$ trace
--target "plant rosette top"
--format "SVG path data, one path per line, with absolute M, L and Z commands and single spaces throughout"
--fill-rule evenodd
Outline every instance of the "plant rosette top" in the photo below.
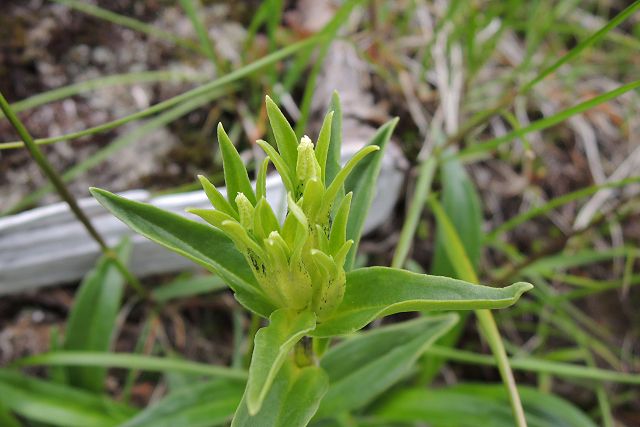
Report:
M 379 150 L 379 146 L 366 146 L 351 158 L 329 184 L 326 179 L 326 163 L 330 139 L 330 131 L 333 113 L 326 118 L 316 146 L 307 135 L 294 145 L 289 137 L 284 140 L 288 143 L 278 143 L 279 153 L 265 141 L 257 141 L 268 155 L 260 166 L 255 191 L 251 186 L 246 169 L 239 156 L 220 123 L 218 127 L 218 138 L 222 151 L 228 195 L 228 200 L 203 176 L 198 177 L 215 209 L 192 209 L 188 210 L 224 232 L 234 243 L 237 249 L 244 255 L 263 294 L 274 307 L 298 311 L 313 311 L 320 322 L 331 315 L 344 298 L 346 278 L 344 264 L 348 253 L 354 242 L 346 236 L 352 193 L 343 194 L 343 185 L 350 172 L 367 155 Z M 287 192 L 287 213 L 281 225 L 266 198 L 265 178 L 269 161 L 273 162 L 281 177 Z M 272 100 L 266 99 L 272 111 L 276 108 Z

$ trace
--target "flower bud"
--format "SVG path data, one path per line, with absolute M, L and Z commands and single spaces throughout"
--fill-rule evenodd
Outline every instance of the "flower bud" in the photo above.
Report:
M 321 180 L 321 169 L 316 157 L 313 143 L 309 137 L 305 135 L 305 136 L 301 138 L 301 141 L 297 148 L 298 154 L 296 168 L 296 175 L 298 180 L 303 184 L 312 179 Z

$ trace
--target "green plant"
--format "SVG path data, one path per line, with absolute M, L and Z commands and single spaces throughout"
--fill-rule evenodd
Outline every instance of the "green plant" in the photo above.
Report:
M 236 298 L 249 311 L 269 319 L 269 325 L 256 332 L 247 385 L 231 425 L 278 425 L 287 426 L 306 425 L 320 407 L 319 416 L 331 416 L 364 404 L 402 377 L 406 370 L 401 354 L 376 368 L 390 370 L 384 375 L 366 371 L 357 375 L 360 364 L 350 366 L 350 358 L 334 356 L 340 347 L 326 351 L 332 338 L 356 332 L 378 317 L 408 311 L 491 309 L 509 306 L 532 286 L 527 283 L 517 283 L 502 289 L 482 286 L 450 278 L 417 274 L 394 268 L 374 267 L 351 269 L 364 218 L 372 198 L 382 155 L 395 124 L 393 120 L 382 127 L 372 141 L 340 168 L 338 161 L 341 143 L 339 117 L 333 117 L 339 101 L 334 95 L 334 106 L 326 116 L 315 147 L 309 137 L 298 138 L 282 113 L 271 99 L 267 98 L 267 110 L 278 150 L 264 141 L 257 141 L 268 156 L 259 167 L 254 188 L 238 153 L 220 124 L 218 128 L 218 138 L 223 158 L 227 195 L 226 199 L 205 177 L 199 177 L 214 208 L 189 210 L 213 226 L 204 225 L 141 203 L 129 201 L 99 188 L 91 191 L 101 204 L 137 232 L 201 264 L 221 276 L 235 292 Z M 270 161 L 275 165 L 287 192 L 287 213 L 281 224 L 266 198 L 265 180 Z M 429 333 L 406 352 L 407 361 L 415 360 L 431 342 L 455 325 L 457 316 L 450 314 L 425 320 L 420 326 Z M 353 341 L 351 358 L 385 357 L 382 345 L 372 338 Z M 366 384 L 369 390 L 350 400 L 349 395 Z
M 567 118 L 602 114 L 602 108 L 617 110 L 621 135 L 632 135 L 634 103 L 611 102 L 616 98 L 637 100 L 638 82 L 629 61 L 638 48 L 637 1 L 623 10 L 624 1 L 605 6 L 596 1 L 476 2 L 470 7 L 458 0 L 436 8 L 426 1 L 394 2 L 344 1 L 333 19 L 316 35 L 301 41 L 282 20 L 286 5 L 280 0 L 263 1 L 252 18 L 237 68 L 217 56 L 215 40 L 207 40 L 197 0 L 179 1 L 194 28 L 197 40 L 182 39 L 151 25 L 75 0 L 56 0 L 79 11 L 172 43 L 178 52 L 203 55 L 216 64 L 217 77 L 162 71 L 125 73 L 72 84 L 2 107 L 15 113 L 99 87 L 179 79 L 209 83 L 113 121 L 64 135 L 52 135 L 0 143 L 0 150 L 60 142 L 100 133 L 143 118 L 150 118 L 64 173 L 60 179 L 48 174 L 71 207 L 75 201 L 63 185 L 141 136 L 225 95 L 225 101 L 214 105 L 238 117 L 229 134 L 236 135 L 245 114 L 232 108 L 246 103 L 249 111 L 258 109 L 263 89 L 281 95 L 303 93 L 295 132 L 305 129 L 319 71 L 331 43 L 338 37 L 353 45 L 381 84 L 372 92 L 389 96 L 392 111 L 403 116 L 402 150 L 412 157 L 425 139 L 442 143 L 427 155 L 411 159 L 419 173 L 391 266 L 423 272 L 431 262 L 430 273 L 476 282 L 475 275 L 497 285 L 525 279 L 537 287 L 513 309 L 493 313 L 500 328 L 511 332 L 501 340 L 494 329 L 490 355 L 481 354 L 478 342 L 458 340 L 474 316 L 461 315 L 455 326 L 450 316 L 426 313 L 412 320 L 341 336 L 338 345 L 333 338 L 302 338 L 276 375 L 260 414 L 263 424 L 290 423 L 283 412 L 322 387 L 319 371 L 304 368 L 309 341 L 314 361 L 330 383 L 311 424 L 318 426 L 458 425 L 512 425 L 520 396 L 527 425 L 589 426 L 594 424 L 578 410 L 550 393 L 558 393 L 577 403 L 598 423 L 609 427 L 629 419 L 638 400 L 636 359 L 617 329 L 593 319 L 593 306 L 584 304 L 584 296 L 604 301 L 614 292 L 619 313 L 634 305 L 633 293 L 639 283 L 637 239 L 631 233 L 621 246 L 602 247 L 629 215 L 637 214 L 637 196 L 627 189 L 638 177 L 592 183 L 589 173 L 564 190 L 549 191 L 550 180 L 539 174 L 556 148 L 572 144 Z M 249 264 L 231 240 L 215 237 L 209 246 L 188 234 L 215 235 L 211 228 L 189 225 L 133 204 L 134 216 L 156 219 L 136 225 L 224 276 L 181 277 L 165 286 L 152 288 L 150 282 L 126 299 L 118 317 L 130 326 L 142 311 L 141 330 L 134 353 L 114 353 L 113 336 L 123 343 L 115 313 L 124 281 L 136 283 L 126 268 L 126 258 L 105 246 L 105 257 L 77 292 L 64 340 L 52 339 L 51 352 L 20 359 L 15 365 L 46 365 L 49 378 L 39 380 L 10 368 L 0 368 L 0 425 L 203 426 L 224 425 L 231 419 L 243 396 L 249 374 L 246 368 L 256 330 L 277 305 L 258 292 L 262 289 Z M 242 305 L 228 309 L 233 326 L 230 367 L 180 359 L 182 351 L 154 336 L 182 304 L 200 293 L 221 290 L 229 283 L 242 301 L 255 310 L 247 331 Z M 377 171 L 380 150 L 366 155 L 345 181 L 346 193 L 353 191 L 346 238 L 358 246 L 356 227 L 364 216 Z M 352 270 L 354 249 L 350 249 L 344 265 L 346 291 L 363 298 L 373 287 L 384 292 L 385 300 L 367 300 L 367 319 L 395 304 L 396 284 L 388 285 L 383 273 L 360 275 Z M 584 199 L 605 188 L 625 190 L 614 204 L 619 212 L 595 216 L 586 227 L 573 231 L 547 220 L 560 214 L 568 221 Z M 456 99 L 443 87 L 431 87 L 444 58 L 451 69 L 450 81 L 462 78 L 457 127 L 440 128 L 437 103 L 425 99 Z M 506 198 L 479 178 L 487 160 L 527 180 L 523 190 Z M 469 372 L 493 373 L 496 366 L 506 385 L 511 369 L 526 373 L 526 383 L 538 388 L 469 383 Z M 148 382 L 167 392 L 163 398 L 141 410 L 130 403 L 133 385 Z M 113 400 L 105 390 L 105 367 L 128 370 Z M 48 184 L 6 211 L 25 209 L 54 188 Z M 522 61 L 505 60 L 502 42 L 522 46 Z M 357 27 L 343 25 L 354 6 L 364 18 Z M 333 104 L 332 136 L 339 135 L 339 107 Z M 582 157 L 578 150 L 562 168 L 574 169 Z M 433 50 L 444 41 L 446 53 L 438 65 Z M 256 42 L 262 26 L 268 39 L 267 52 Z M 216 321 L 194 324 L 199 332 L 220 326 Z M 557 109 L 541 109 L 542 100 L 558 102 Z M 374 143 L 383 149 L 388 138 L 383 131 Z M 464 50 L 462 64 L 452 61 L 457 48 Z M 425 32 L 423 17 L 431 15 L 434 26 Z M 505 120 L 506 132 L 496 132 L 492 124 Z M 235 422 L 250 422 L 247 406 Z M 457 385 L 441 385 L 453 371 Z M 407 282 L 408 291 L 417 292 L 425 286 Z M 121 371 L 108 373 L 109 383 L 121 378 Z M 248 115 L 263 129 L 263 115 Z M 273 327 L 268 338 L 290 331 Z M 338 161 L 329 161 L 326 170 L 338 171 Z M 616 138 L 615 156 L 626 144 Z M 619 85 L 598 85 L 603 78 Z M 607 267 L 621 261 L 619 272 Z M 136 316 L 128 316 L 129 307 L 135 306 Z M 483 324 L 493 323 L 485 311 Z M 42 169 L 50 172 L 39 155 Z

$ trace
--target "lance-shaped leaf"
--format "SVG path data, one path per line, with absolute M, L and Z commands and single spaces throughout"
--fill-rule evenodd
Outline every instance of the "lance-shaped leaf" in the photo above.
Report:
M 532 284 L 519 282 L 504 288 L 496 288 L 472 284 L 468 282 L 444 277 L 419 274 L 397 269 L 382 267 L 369 267 L 355 270 L 347 274 L 346 290 L 343 301 L 330 318 L 318 325 L 311 335 L 320 337 L 347 334 L 360 329 L 376 318 L 400 312 L 432 310 L 452 310 L 495 309 L 507 307 L 515 303 L 523 293 L 531 289 Z
M 293 193 L 296 190 L 295 185 L 294 164 L 291 168 L 274 148 L 274 147 L 264 140 L 257 140 L 256 142 L 266 153 L 278 172 L 282 180 L 286 190 Z
M 270 322 L 268 326 L 259 330 L 255 336 L 254 345 L 245 397 L 246 404 L 249 414 L 253 415 L 257 414 L 261 407 L 277 374 L 293 347 L 302 337 L 310 332 L 315 328 L 316 322 L 315 314 L 311 312 L 296 313 L 290 310 L 278 309 L 270 315 Z
M 223 425 L 231 419 L 238 404 L 241 400 L 244 387 L 244 383 L 240 381 L 220 380 L 214 380 L 201 383 L 192 384 L 181 388 L 171 393 L 156 403 L 150 406 L 119 427 L 200 427 L 218 425 Z
M 207 225 L 190 220 L 174 213 L 168 212 L 148 204 L 132 201 L 100 189 L 92 188 L 90 191 L 99 202 L 134 231 L 191 260 L 220 275 L 236 293 L 236 298 L 248 309 L 267 318 L 274 308 L 264 297 L 259 289 L 253 274 L 244 257 L 235 247 L 232 241 L 220 231 Z
M 513 417 L 506 392 L 502 384 L 462 384 L 439 389 L 405 389 L 395 394 L 376 409 L 376 418 L 385 424 L 406 423 L 412 424 L 425 422 L 432 427 L 473 427 L 477 426 L 506 427 L 513 427 Z M 528 387 L 519 386 L 518 390 L 522 399 L 528 427 L 595 427 L 594 423 L 576 407 L 559 397 Z
M 253 205 L 256 203 L 255 194 L 250 182 L 246 168 L 238 152 L 226 133 L 221 123 L 219 123 L 217 130 L 219 144 L 223 159 L 223 165 L 228 201 L 234 207 L 236 207 L 235 199 L 238 193 L 244 193 Z
M 51 425 L 66 427 L 105 427 L 118 425 L 129 418 L 135 413 L 135 409 L 113 401 L 106 397 L 71 387 L 28 377 L 20 372 L 6 369 L 0 369 L 0 394 L 3 405 L 11 411 L 26 419 Z
M 386 147 L 397 123 L 399 119 L 393 119 L 388 122 L 379 129 L 369 143 L 370 146 L 375 146 L 379 147 L 379 151 L 368 156 L 355 166 L 355 168 L 346 180 L 344 186 L 346 192 L 353 192 L 353 201 L 352 199 L 347 230 L 347 239 L 353 240 L 354 244 L 350 251 L 345 263 L 345 270 L 348 271 L 352 269 L 353 264 L 367 214 L 376 192 L 377 186 L 377 181 Z
M 109 350 L 116 319 L 120 306 L 125 281 L 117 266 L 110 258 L 103 256 L 99 261 L 95 269 L 87 274 L 77 292 L 67 323 L 63 350 L 101 351 L 105 352 Z M 104 389 L 106 369 L 102 367 L 68 367 L 67 376 L 71 385 L 98 393 Z M 124 240 L 116 249 L 116 253 L 121 262 L 127 265 L 131 250 L 131 246 L 128 240 Z
M 207 197 L 211 203 L 214 208 L 232 217 L 233 218 L 238 219 L 238 214 L 236 211 L 227 200 L 211 182 L 207 178 L 202 175 L 198 175 L 199 180 Z
M 297 151 L 298 141 L 294 131 L 286 118 L 276 104 L 270 97 L 266 96 L 266 106 L 269 119 L 276 141 L 278 149 L 283 159 L 287 165 L 296 165 L 297 161 Z
M 324 184 L 326 181 L 326 174 L 327 158 L 330 146 L 334 111 L 329 111 L 325 117 L 318 138 L 315 149 L 316 157 L 321 168 L 321 179 Z
M 302 427 L 307 425 L 317 410 L 321 400 L 327 391 L 329 384 L 326 374 L 321 368 L 314 366 L 299 368 L 289 361 L 280 370 L 259 412 L 253 416 L 249 413 L 246 403 L 246 396 L 240 404 L 232 422 L 232 427 Z
M 334 91 L 329 108 L 329 110 L 334 112 L 332 119 L 329 146 L 327 151 L 326 160 L 324 167 L 324 181 L 326 185 L 329 185 L 334 179 L 341 167 L 340 161 L 341 157 L 342 139 L 342 111 L 339 96 L 337 91 Z
M 436 339 L 452 327 L 457 321 L 457 315 L 453 313 L 428 318 L 424 317 L 414 320 L 376 329 L 346 340 L 329 350 L 322 359 L 320 365 L 327 373 L 331 384 L 328 392 L 322 401 L 317 417 L 319 418 L 353 410 L 364 406 L 407 375 L 413 368 L 416 361 Z
M 256 198 L 259 202 L 262 198 L 266 198 L 266 177 L 268 170 L 268 166 L 270 162 L 270 158 L 267 156 L 262 162 L 258 170 L 256 177 Z
M 343 168 L 338 173 L 331 184 L 327 188 L 325 193 L 322 207 L 319 214 L 322 215 L 329 212 L 335 200 L 337 195 L 341 193 L 344 189 L 343 184 L 351 172 L 363 159 L 372 153 L 380 150 L 379 146 L 369 145 L 371 146 L 366 146 L 361 149 L 351 158 L 347 162 Z

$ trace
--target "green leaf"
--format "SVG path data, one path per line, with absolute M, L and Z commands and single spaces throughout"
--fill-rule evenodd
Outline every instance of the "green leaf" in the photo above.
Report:
M 266 178 L 268 170 L 268 166 L 270 162 L 270 159 L 267 155 L 261 163 L 256 176 L 256 198 L 259 202 L 262 198 L 266 198 Z
M 496 288 L 472 284 L 464 281 L 443 277 L 418 274 L 402 270 L 384 267 L 369 267 L 355 270 L 347 274 L 346 289 L 343 301 L 331 318 L 318 325 L 310 335 L 320 337 L 347 334 L 360 329 L 376 318 L 400 312 L 432 310 L 452 310 L 495 309 L 507 307 L 515 303 L 523 293 L 531 289 L 532 284 L 519 282 L 504 288 Z
M 173 358 L 149 356 L 127 353 L 70 352 L 50 352 L 26 357 L 14 363 L 18 366 L 34 366 L 38 365 L 59 366 L 98 366 L 129 369 L 138 369 L 146 371 L 171 372 L 177 372 L 238 380 L 244 380 L 248 377 L 246 371 L 222 366 L 195 362 Z
M 253 219 L 253 224 L 254 234 L 258 239 L 267 239 L 272 231 L 276 231 L 280 232 L 280 224 L 270 205 L 265 198 L 259 200 L 255 210 L 255 215 Z
M 329 111 L 325 116 L 316 144 L 315 153 L 316 151 L 316 157 L 321 168 L 321 172 L 322 182 L 325 183 L 326 175 L 326 168 L 327 158 L 331 142 L 332 126 L 334 111 Z
M 337 91 L 334 91 L 329 108 L 334 113 L 332 119 L 329 146 L 327 151 L 324 175 L 325 181 L 325 185 L 328 186 L 333 180 L 341 168 L 342 129 L 342 111 L 339 96 Z
M 354 243 L 345 262 L 345 270 L 348 271 L 352 269 L 365 220 L 377 189 L 377 181 L 386 147 L 391 137 L 391 135 L 399 119 L 393 119 L 380 128 L 368 144 L 380 147 L 379 151 L 371 154 L 362 160 L 353 170 L 345 182 L 345 192 L 353 192 L 353 196 L 347 229 L 347 239 L 352 239 Z
M 454 313 L 428 318 L 421 318 L 376 329 L 346 340 L 329 350 L 320 362 L 321 367 L 328 373 L 330 387 L 320 406 L 317 417 L 319 418 L 353 410 L 364 406 L 407 375 L 413 368 L 416 361 L 436 339 L 448 330 L 456 323 L 458 316 Z
M 88 273 L 77 291 L 67 324 L 63 349 L 70 350 L 101 351 L 105 352 L 109 350 L 120 305 L 125 281 L 117 266 L 110 258 L 104 256 L 99 260 L 95 269 Z M 67 377 L 71 385 L 98 393 L 103 391 L 106 377 L 106 369 L 101 367 L 69 367 L 67 371 Z M 115 250 L 118 258 L 126 265 L 131 252 L 131 246 L 129 240 L 124 240 Z
M 324 196 L 323 209 L 325 213 L 329 212 L 338 194 L 344 194 L 344 183 L 350 174 L 361 161 L 371 154 L 381 149 L 379 147 L 369 145 L 364 147 L 354 154 L 354 156 L 348 160 L 343 168 L 339 171 L 334 180 L 327 188 Z
M 214 208 L 228 215 L 237 220 L 239 219 L 237 211 L 233 208 L 229 202 L 219 191 L 206 177 L 202 175 L 198 175 L 199 180 L 207 197 Z
M 441 164 L 442 198 L 442 207 L 457 231 L 472 266 L 476 270 L 479 262 L 482 245 L 482 210 L 479 197 L 475 187 L 469 178 L 460 160 L 455 158 L 451 158 Z M 436 243 L 432 267 L 432 274 L 453 277 L 458 277 L 445 248 L 448 241 L 440 223 L 437 224 Z
M 19 372 L 0 368 L 0 395 L 4 406 L 16 414 L 29 420 L 43 422 L 49 425 L 68 427 L 110 427 L 116 425 L 129 418 L 134 414 L 135 410 L 106 398 L 81 390 L 58 384 L 31 378 Z
M 298 139 L 293 129 L 286 118 L 278 107 L 269 96 L 266 96 L 266 106 L 269 119 L 275 138 L 278 150 L 284 161 L 290 168 L 295 167 L 297 160 L 297 153 Z
M 205 427 L 223 425 L 231 419 L 242 397 L 244 386 L 243 382 L 224 380 L 214 380 L 206 382 L 189 385 L 169 394 L 159 401 L 138 414 L 133 418 L 119 427 Z
M 226 133 L 221 123 L 219 123 L 217 130 L 219 144 L 223 159 L 223 165 L 227 194 L 227 198 L 232 207 L 237 208 L 235 200 L 238 193 L 243 193 L 254 206 L 256 202 L 255 194 L 250 182 L 246 168 L 238 152 Z
M 302 337 L 314 329 L 316 322 L 315 313 L 309 312 L 295 313 L 285 309 L 277 309 L 270 317 L 270 322 L 268 326 L 259 330 L 255 336 L 253 353 L 250 367 L 245 399 L 250 414 L 255 415 L 260 409 L 278 372 L 292 348 Z
M 483 233 L 482 228 L 482 210 L 479 196 L 465 169 L 459 159 L 452 158 L 441 164 L 442 204 L 444 210 L 457 231 L 472 268 L 477 270 L 482 248 Z M 441 221 L 437 221 L 436 242 L 431 270 L 431 274 L 460 278 L 445 245 L 451 244 Z M 440 345 L 452 347 L 458 341 L 466 323 L 467 316 L 463 315 L 458 325 L 437 341 Z M 422 379 L 428 383 L 439 371 L 445 359 L 430 357 L 423 365 Z M 454 262 L 460 262 L 458 257 L 453 257 Z
M 191 260 L 220 275 L 234 291 L 239 302 L 249 310 L 266 317 L 274 310 L 264 297 L 244 257 L 235 247 L 231 240 L 220 231 L 207 225 L 192 221 L 173 213 L 165 211 L 151 205 L 129 200 L 100 189 L 94 188 L 89 190 L 99 202 L 134 231 Z
M 402 422 L 428 422 L 430 427 L 475 427 L 481 425 L 487 427 L 513 427 L 513 419 L 505 388 L 500 384 L 465 384 L 441 389 L 410 389 L 401 391 L 385 402 L 376 411 L 376 416 L 387 423 Z M 528 387 L 517 387 L 522 398 L 526 417 L 529 427 L 595 427 L 594 423 L 578 409 L 566 401 L 553 395 Z
M 337 210 L 331 227 L 329 242 L 329 250 L 331 255 L 335 255 L 339 250 L 347 239 L 347 225 L 353 193 L 349 192 L 344 196 Z
M 270 390 L 265 399 L 261 409 L 257 414 L 251 416 L 244 399 L 240 404 L 232 422 L 232 427 L 301 427 L 306 426 L 317 410 L 321 400 L 329 386 L 327 376 L 321 368 L 314 366 L 306 367 L 301 369 L 294 366 L 290 361 L 284 365 L 276 377 Z
M 295 192 L 296 189 L 295 184 L 295 176 L 294 172 L 295 168 L 295 164 L 290 167 L 275 149 L 274 147 L 264 140 L 257 140 L 256 144 L 260 146 L 267 155 L 272 163 L 273 163 L 280 176 L 285 188 L 289 192 Z
M 0 401 L 0 425 L 6 427 L 21 427 L 21 425 L 17 418 L 9 411 L 2 401 Z
M 153 289 L 151 293 L 152 297 L 156 302 L 165 303 L 175 299 L 189 298 L 194 296 L 216 292 L 226 289 L 226 284 L 220 277 L 209 275 L 200 275 L 192 277 L 180 277 L 168 283 Z

